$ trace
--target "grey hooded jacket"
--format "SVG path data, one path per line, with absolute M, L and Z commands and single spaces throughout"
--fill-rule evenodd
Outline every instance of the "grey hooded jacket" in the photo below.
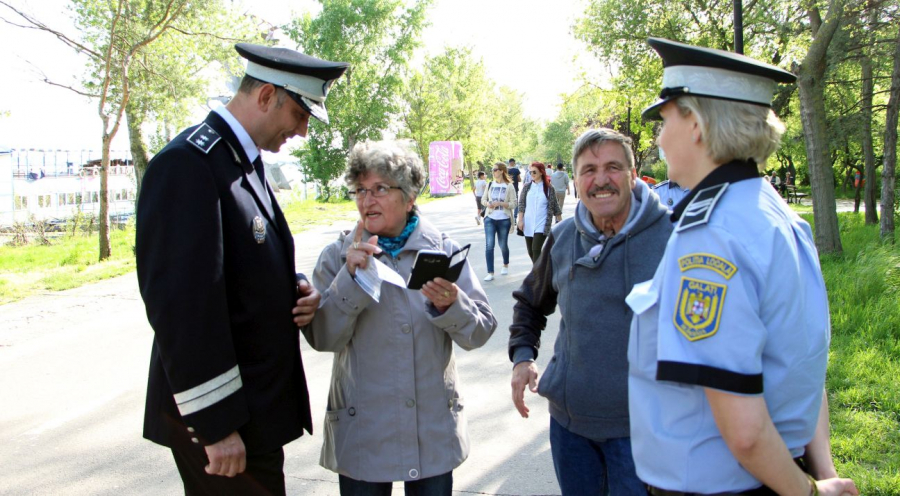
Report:
M 547 319 L 559 304 L 561 319 L 553 356 L 539 381 L 538 393 L 548 399 L 551 416 L 570 432 L 598 441 L 629 436 L 627 345 L 632 313 L 624 299 L 635 284 L 651 279 L 661 259 L 672 228 L 665 206 L 644 182 L 637 179 L 632 198 L 632 213 L 623 229 L 608 241 L 597 257 L 591 257 L 588 252 L 601 242 L 601 236 L 590 222 L 590 214 L 582 203 L 577 204 L 575 216 L 560 223 L 553 229 L 540 257 L 520 288 L 513 293 L 515 301 L 513 323 L 510 327 L 509 355 L 514 364 L 536 358 Z

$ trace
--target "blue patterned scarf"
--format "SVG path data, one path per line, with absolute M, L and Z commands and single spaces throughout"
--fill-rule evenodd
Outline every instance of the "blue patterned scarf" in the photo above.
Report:
M 418 216 L 412 215 L 409 219 L 404 229 L 399 236 L 393 237 L 383 237 L 379 236 L 378 241 L 379 246 L 392 257 L 396 257 L 408 240 L 410 236 L 417 226 L 419 221 Z

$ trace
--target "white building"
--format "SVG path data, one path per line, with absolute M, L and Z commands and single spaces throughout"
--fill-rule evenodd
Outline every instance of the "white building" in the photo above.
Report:
M 62 220 L 73 217 L 79 211 L 88 215 L 98 215 L 100 210 L 99 194 L 100 190 L 100 176 L 99 171 L 100 151 L 82 151 L 17 149 L 7 149 L 0 147 L 0 227 L 10 225 L 16 222 L 27 222 L 32 215 L 41 220 Z M 108 189 L 109 193 L 109 211 L 112 218 L 126 218 L 133 214 L 136 188 L 133 167 L 129 152 L 111 152 Z

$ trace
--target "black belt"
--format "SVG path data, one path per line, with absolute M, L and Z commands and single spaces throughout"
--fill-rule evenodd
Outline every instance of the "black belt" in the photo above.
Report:
M 648 494 L 655 496 L 735 496 L 739 495 L 758 496 L 770 496 L 777 495 L 776 492 L 764 485 L 754 489 L 737 492 L 727 492 L 707 494 L 673 491 L 663 489 L 648 485 Z M 798 457 L 793 459 L 796 464 L 807 474 L 806 466 L 802 457 Z

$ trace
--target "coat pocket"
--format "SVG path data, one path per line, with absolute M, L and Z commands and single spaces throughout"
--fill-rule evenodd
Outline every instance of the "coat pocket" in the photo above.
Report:
M 550 402 L 561 408 L 565 408 L 565 353 L 557 353 L 552 357 L 538 383 L 538 394 L 544 397 Z
M 359 453 L 353 445 L 356 412 L 354 406 L 344 409 L 326 411 L 324 423 L 324 441 L 320 458 L 320 465 L 337 473 L 342 467 L 345 471 L 354 462 L 353 458 Z

